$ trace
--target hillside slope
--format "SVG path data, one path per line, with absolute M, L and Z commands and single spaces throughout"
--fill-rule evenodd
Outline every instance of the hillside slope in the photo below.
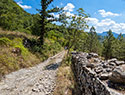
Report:
M 6 78 L 1 81 L 0 84 L 0 95 L 8 95 L 9 92 L 9 95 L 54 95 L 52 94 L 54 87 L 55 89 L 56 83 L 55 84 L 56 80 L 56 73 L 61 62 L 65 54 L 65 51 L 64 51 L 62 52 L 61 52 L 56 55 L 55 56 L 50 58 L 46 61 L 34 67 L 26 69 L 22 69 L 16 72 L 14 72 L 8 75 L 6 75 Z
M 42 48 L 37 45 L 37 41 L 39 37 L 24 33 L 11 31 L 5 31 L 0 28 L 0 78 L 6 74 L 7 74 L 11 72 L 21 69 L 21 68 L 25 68 L 33 66 L 40 63 L 40 62 L 45 60 L 49 57 L 54 55 L 63 49 L 61 45 L 57 42 L 55 42 L 55 40 L 47 38 L 46 40 L 45 38 L 45 43 Z
M 0 76 L 2 76 L 11 72 L 17 70 L 21 68 L 24 68 L 32 66 L 39 63 L 41 60 L 33 53 L 27 48 L 24 47 L 23 43 L 25 39 L 35 39 L 36 37 L 31 35 L 27 35 L 23 33 L 17 32 L 13 32 L 0 30 Z
M 15 1 L 11 0 L 0 0 L 0 27 L 3 27 L 1 28 L 14 31 L 17 30 L 23 32 L 30 33 L 30 28 L 32 25 L 32 20 L 33 22 L 32 18 L 33 19 L 31 14 L 28 13 L 18 5 Z

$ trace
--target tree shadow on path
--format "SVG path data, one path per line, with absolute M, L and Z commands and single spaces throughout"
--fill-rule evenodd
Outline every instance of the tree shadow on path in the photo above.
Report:
M 60 63 L 55 63 L 53 64 L 47 65 L 45 68 L 45 70 L 56 70 L 60 65 Z

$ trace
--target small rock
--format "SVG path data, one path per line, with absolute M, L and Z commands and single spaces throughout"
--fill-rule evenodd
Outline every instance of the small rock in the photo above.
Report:
M 35 88 L 31 90 L 34 92 L 38 92 L 39 91 Z

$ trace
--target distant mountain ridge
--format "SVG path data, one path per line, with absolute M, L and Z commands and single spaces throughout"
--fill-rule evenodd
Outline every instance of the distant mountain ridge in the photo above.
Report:
M 104 36 L 103 37 L 107 35 L 107 32 L 102 32 L 104 33 L 96 33 L 100 36 Z M 115 38 L 117 38 L 119 34 L 114 32 L 112 32 Z M 123 35 L 124 38 L 125 36 L 125 34 L 121 34 Z

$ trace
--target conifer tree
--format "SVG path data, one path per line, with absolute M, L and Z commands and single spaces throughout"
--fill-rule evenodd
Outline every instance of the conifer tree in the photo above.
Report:
M 113 47 L 115 39 L 112 33 L 112 30 L 109 30 L 107 33 L 107 35 L 103 43 L 104 48 L 103 53 L 104 56 L 106 60 L 112 58 L 113 56 Z
M 87 48 L 89 53 L 90 52 L 94 52 L 100 54 L 101 52 L 100 47 L 101 49 L 101 44 L 98 39 L 98 36 L 94 27 L 92 26 L 90 29 L 90 33 L 89 31 L 88 36 L 86 42 Z
M 55 7 L 51 9 L 48 9 L 49 5 L 55 0 L 41 0 L 41 7 L 42 7 L 40 11 L 40 26 L 41 24 L 40 29 L 41 33 L 40 36 L 39 41 L 40 39 L 40 45 L 43 45 L 44 43 L 44 39 L 46 32 L 50 31 L 51 29 L 47 27 L 46 27 L 48 23 L 50 23 L 54 21 L 59 21 L 58 18 L 55 18 L 54 15 L 50 14 L 52 13 L 56 13 L 60 12 L 62 8 Z
M 123 38 L 124 38 L 122 34 L 120 33 L 118 37 L 117 38 L 116 40 L 115 38 L 114 48 L 113 53 L 113 57 L 115 57 L 119 59 L 120 60 L 124 60 L 125 58 L 125 42 Z

